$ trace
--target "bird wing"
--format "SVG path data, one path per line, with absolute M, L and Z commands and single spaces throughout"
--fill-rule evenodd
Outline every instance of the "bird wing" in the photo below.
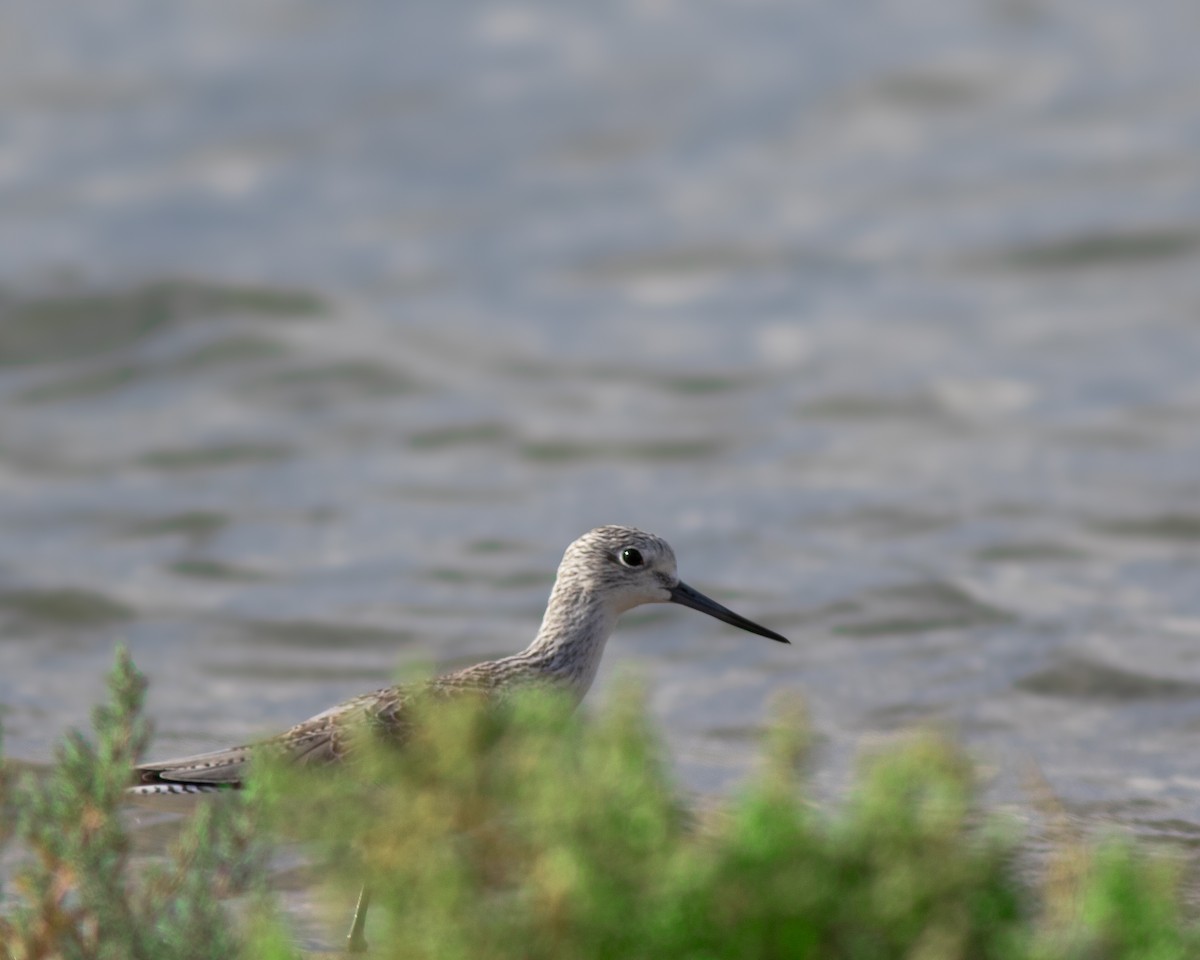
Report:
M 392 742 L 404 742 L 412 722 L 411 687 L 394 686 L 358 696 L 328 709 L 267 740 L 217 751 L 143 764 L 135 768 L 136 780 L 128 792 L 136 796 L 154 796 L 168 794 L 200 794 L 240 788 L 253 757 L 269 752 L 295 763 L 323 765 L 340 762 L 349 751 L 355 728 L 373 728 Z M 492 664 L 485 663 L 433 679 L 422 686 L 423 691 L 437 698 L 449 698 L 471 693 L 488 694 L 496 688 L 499 677 Z
M 327 764 L 340 761 L 348 748 L 349 730 L 357 719 L 376 722 L 390 735 L 402 736 L 405 695 L 401 688 L 393 687 L 360 696 L 331 708 L 294 726 L 278 736 L 259 742 L 210 752 L 142 764 L 135 768 L 135 784 L 129 789 L 136 795 L 203 793 L 240 788 L 253 758 L 268 752 L 300 764 Z

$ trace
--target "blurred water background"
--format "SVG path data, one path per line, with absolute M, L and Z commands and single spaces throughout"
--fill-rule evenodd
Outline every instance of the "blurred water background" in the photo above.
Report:
M 1027 807 L 1026 773 L 1035 766 L 1080 816 L 1190 843 L 1200 829 L 1200 171 L 1200 7 L 1170 0 L 813 3 L 629 2 L 331 4 L 272 0 L 108 0 L 87 5 L 9 2 L 0 9 L 0 702 L 8 755 L 39 762 L 68 725 L 84 723 L 120 639 L 148 674 L 160 756 L 210 748 L 270 732 L 420 665 L 441 668 L 518 650 L 533 635 L 562 547 L 598 522 L 636 523 L 673 541 L 685 580 L 796 641 L 784 649 L 675 607 L 630 614 L 609 648 L 597 694 L 624 668 L 644 676 L 683 782 L 702 795 L 728 791 L 746 771 L 773 691 L 803 690 L 820 738 L 814 780 L 835 795 L 862 750 L 917 722 L 949 728 L 993 771 L 996 801 Z

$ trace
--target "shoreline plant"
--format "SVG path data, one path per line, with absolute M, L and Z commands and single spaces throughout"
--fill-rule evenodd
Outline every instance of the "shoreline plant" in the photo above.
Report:
M 95 711 L 91 734 L 69 733 L 45 776 L 0 774 L 0 853 L 16 852 L 16 867 L 0 894 L 0 960 L 173 958 L 282 960 L 303 955 L 288 938 L 286 919 L 269 893 L 271 843 L 299 841 L 328 883 L 327 902 L 346 912 L 362 881 L 372 890 L 369 957 L 421 960 L 585 960 L 589 958 L 723 960 L 1191 960 L 1200 956 L 1200 927 L 1182 904 L 1179 863 L 1130 839 L 1060 841 L 1038 878 L 1019 868 L 1023 839 L 1014 823 L 980 808 L 972 763 L 948 740 L 924 732 L 864 762 L 854 786 L 835 809 L 818 809 L 805 800 L 806 723 L 798 703 L 782 703 L 771 725 L 758 771 L 714 813 L 697 817 L 671 775 L 664 750 L 638 691 L 624 687 L 590 718 L 545 693 L 492 704 L 476 698 L 417 701 L 407 742 L 399 749 L 364 729 L 350 763 L 339 768 L 261 764 L 249 790 L 200 803 L 167 856 L 148 862 L 134 855 L 123 790 L 150 737 L 141 713 L 145 682 L 122 650 L 110 678 L 110 701 Z

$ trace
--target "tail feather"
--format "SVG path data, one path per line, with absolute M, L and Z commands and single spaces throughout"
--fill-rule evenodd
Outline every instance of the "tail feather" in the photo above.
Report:
M 139 785 L 127 788 L 126 793 L 132 797 L 169 796 L 213 794 L 241 788 L 236 784 L 205 784 L 178 782 L 159 782 Z
M 135 771 L 134 785 L 130 787 L 130 792 L 139 791 L 141 796 L 168 793 L 205 793 L 240 787 L 245 769 L 248 764 L 252 747 L 241 746 L 212 752 L 139 765 Z

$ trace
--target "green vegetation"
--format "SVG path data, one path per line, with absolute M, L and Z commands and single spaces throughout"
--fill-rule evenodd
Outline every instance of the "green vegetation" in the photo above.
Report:
M 264 838 L 301 840 L 330 880 L 330 918 L 346 913 L 359 884 L 368 880 L 374 897 L 367 929 L 372 957 L 453 960 L 537 958 L 790 958 L 826 960 L 1179 960 L 1200 956 L 1200 929 L 1182 910 L 1178 868 L 1123 841 L 1094 846 L 1065 835 L 1038 870 L 1017 870 L 1020 836 L 1012 824 L 977 809 L 971 764 L 945 740 L 925 734 L 865 763 L 855 788 L 836 811 L 821 811 L 804 800 L 805 723 L 794 703 L 779 709 L 757 774 L 721 810 L 697 817 L 674 784 L 640 698 L 627 690 L 591 720 L 575 715 L 558 699 L 538 695 L 505 704 L 417 701 L 405 749 L 379 743 L 364 731 L 354 762 L 338 772 L 271 765 L 259 771 L 254 790 L 203 804 L 164 863 L 136 864 L 118 808 L 128 770 L 146 743 L 147 729 L 139 714 L 143 684 L 123 654 L 112 677 L 112 702 L 95 714 L 93 740 L 69 735 L 49 776 L 0 784 L 8 800 L 0 837 L 21 855 L 11 889 L 0 903 L 0 959 L 296 957 L 265 886 Z M 246 889 L 232 922 L 221 899 L 234 889 Z
M 204 805 L 182 833 L 165 863 L 136 864 L 130 832 L 120 813 L 130 770 L 149 742 L 149 726 L 140 714 L 146 683 L 122 650 L 110 679 L 110 703 L 93 711 L 93 738 L 71 731 L 57 749 L 54 767 L 43 777 L 28 772 L 14 783 L 12 776 L 0 781 L 3 803 L 0 842 L 15 840 L 20 858 L 0 915 L 0 959 L 77 958 L 91 960 L 201 960 L 205 958 L 255 956 L 250 935 L 241 935 L 228 924 L 220 898 L 263 877 L 264 858 L 248 805 L 232 797 L 230 803 Z

